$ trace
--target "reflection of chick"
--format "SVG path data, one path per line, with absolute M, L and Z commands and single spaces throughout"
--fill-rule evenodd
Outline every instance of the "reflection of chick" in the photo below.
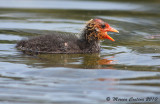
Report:
M 27 40 L 23 40 L 17 43 L 17 48 L 25 52 L 42 53 L 98 53 L 100 50 L 100 41 L 98 40 L 108 39 L 114 41 L 114 39 L 110 37 L 107 33 L 108 31 L 113 32 L 118 32 L 117 30 L 111 27 L 107 23 L 100 19 L 91 19 L 86 25 L 79 37 L 77 35 L 71 34 L 66 34 L 54 33 L 51 35 L 45 35 L 37 37 L 32 38 Z
M 112 63 L 111 61 L 111 59 L 101 59 L 99 55 L 99 53 L 95 53 L 97 54 L 39 54 L 35 56 L 36 57 L 32 58 L 32 60 L 36 60 L 39 62 L 37 63 L 41 63 L 43 64 L 37 64 L 38 68 L 39 66 L 44 67 L 65 67 L 79 69 L 79 68 L 88 69 L 114 69 L 114 59 Z M 36 66 L 34 63 L 34 67 Z M 27 64 L 32 64 L 30 63 L 29 63 Z M 105 62 L 103 61 L 105 60 Z M 111 63 L 109 63 L 110 61 Z
M 116 60 L 108 60 L 111 58 L 108 58 L 104 59 L 98 60 L 98 64 L 101 65 L 105 65 L 114 64 Z M 113 58 L 115 57 L 110 57 Z

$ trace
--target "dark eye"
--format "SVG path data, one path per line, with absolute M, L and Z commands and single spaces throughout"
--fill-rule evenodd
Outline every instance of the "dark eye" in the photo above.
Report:
M 107 25 L 102 25 L 100 26 L 104 29 L 106 26 Z

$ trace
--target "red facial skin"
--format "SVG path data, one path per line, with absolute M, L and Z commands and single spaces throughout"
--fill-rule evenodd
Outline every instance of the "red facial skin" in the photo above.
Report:
M 96 19 L 92 20 L 96 23 L 96 26 L 98 30 L 100 36 L 99 37 L 100 40 L 107 39 L 108 39 L 112 41 L 116 41 L 106 33 L 109 31 L 110 32 L 115 32 L 119 33 L 119 31 L 113 28 L 107 23 L 103 21 L 100 19 Z M 102 28 L 102 26 L 103 26 L 103 27 Z

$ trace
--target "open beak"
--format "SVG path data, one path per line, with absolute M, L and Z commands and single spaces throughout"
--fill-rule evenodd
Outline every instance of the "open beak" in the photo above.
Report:
M 114 39 L 107 34 L 107 32 L 105 32 L 104 39 L 108 39 L 112 41 L 116 41 Z
M 120 33 L 119 32 L 119 31 L 111 27 L 110 26 L 107 30 L 107 31 L 112 32 Z
M 105 33 L 104 38 L 107 39 L 111 40 L 112 41 L 116 41 L 114 39 L 107 34 L 107 31 L 112 32 L 120 33 L 119 32 L 119 31 L 109 26 L 109 29 L 108 27 Z

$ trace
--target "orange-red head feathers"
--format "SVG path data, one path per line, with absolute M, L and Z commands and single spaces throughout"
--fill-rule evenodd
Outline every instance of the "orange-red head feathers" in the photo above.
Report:
M 119 33 L 120 32 L 110 26 L 109 24 L 100 19 L 91 19 L 87 24 L 87 28 L 86 28 L 88 31 L 86 35 L 87 35 L 87 39 L 95 39 L 96 38 L 98 40 L 108 39 L 112 41 L 116 41 L 106 33 L 109 31 L 110 32 L 115 32 Z

